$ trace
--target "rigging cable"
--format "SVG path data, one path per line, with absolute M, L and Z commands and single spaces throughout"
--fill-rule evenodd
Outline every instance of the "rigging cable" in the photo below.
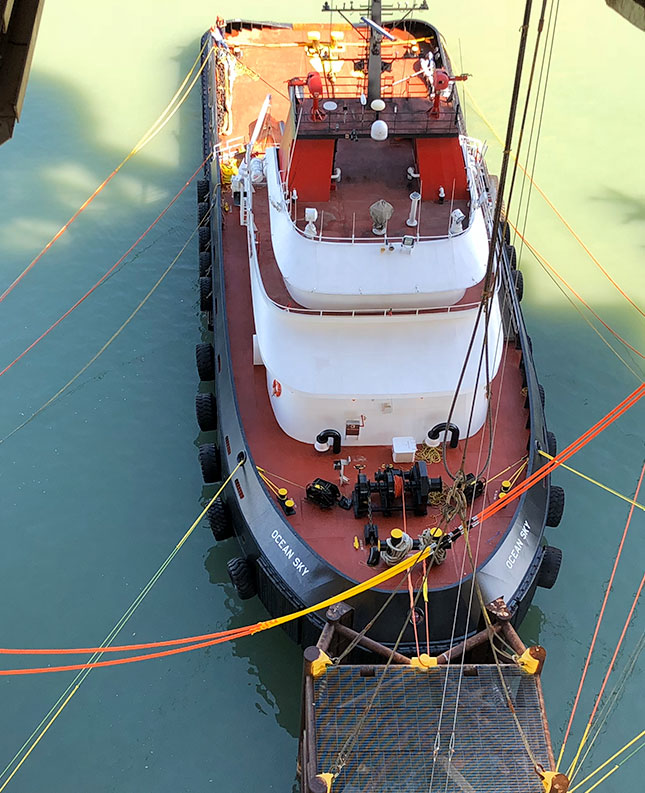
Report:
M 568 772 L 569 777 L 573 774 L 581 752 L 587 740 L 590 730 L 615 662 L 643 588 L 645 584 L 645 573 L 641 580 L 640 584 L 625 622 L 615 649 L 602 682 L 601 687 L 586 726 L 579 746 Z M 569 728 L 572 718 L 570 720 L 564 742 L 558 758 L 558 766 L 561 761 L 565 746 Z M 633 505 L 630 510 L 628 523 L 633 513 Z M 639 484 L 642 482 L 643 474 L 645 471 L 645 463 Z
M 573 793 L 605 767 L 617 757 L 624 752 L 639 740 L 645 736 L 645 730 L 642 731 L 616 752 L 606 761 L 588 775 L 579 783 L 568 791 L 568 793 Z M 585 792 L 588 793 L 596 787 L 623 764 L 630 757 L 645 746 L 645 742 L 638 748 L 606 774 L 590 788 Z
M 517 234 L 533 255 L 547 267 L 572 293 L 590 312 L 613 336 L 634 353 L 641 358 L 645 360 L 645 355 L 627 341 L 607 323 L 597 313 L 584 299 L 558 272 L 520 233 L 515 227 L 513 227 Z
M 621 362 L 637 379 L 640 383 L 643 378 L 643 374 L 636 371 L 620 354 L 590 320 L 571 296 L 553 274 L 540 260 L 537 255 L 538 254 L 531 252 L 535 259 L 549 278 L 583 320 L 600 339 Z
M 169 273 L 181 256 L 199 228 L 209 221 L 210 209 L 197 228 L 193 231 L 188 239 L 166 269 L 148 292 L 118 329 L 88 362 L 61 388 L 49 399 L 20 424 L 0 439 L 0 446 L 44 411 L 65 393 L 103 353 L 116 339 L 144 306 Z
M 621 696 L 645 645 L 645 632 L 643 632 L 640 637 L 625 666 L 619 678 L 600 711 L 600 717 L 598 721 L 595 725 L 595 733 L 592 738 L 588 743 L 584 753 L 581 758 L 571 780 L 571 783 L 580 771 L 609 717 L 616 707 Z
M 562 760 L 573 721 L 598 635 L 603 619 L 606 606 L 612 587 L 616 572 L 622 553 L 634 510 L 634 504 L 630 509 L 623 533 L 620 541 L 608 583 L 607 583 L 604 596 L 581 676 L 570 716 L 566 727 L 565 734 L 556 765 L 556 770 L 558 769 Z M 568 773 L 569 778 L 574 769 L 591 727 L 591 723 L 596 711 L 595 706 L 573 762 Z M 644 462 L 636 489 L 635 498 L 637 498 L 645 471 L 645 464 Z M 597 705 L 604 690 L 603 687 L 596 701 Z
M 68 686 L 11 760 L 0 774 L 0 780 L 5 776 L 11 767 L 16 765 L 0 787 L 0 793 L 2 792 L 73 697 L 89 674 L 93 667 L 92 659 L 100 659 L 102 655 L 109 647 L 127 623 L 170 564 L 206 514 L 208 510 L 215 502 L 244 461 L 240 461 L 223 483 L 176 545 L 169 555 L 105 638 L 102 645 L 94 650 L 89 664 L 83 665 L 82 670 Z
M 11 362 L 0 371 L 0 377 L 7 372 L 36 346 L 94 292 L 115 270 L 163 217 L 176 202 L 196 177 L 212 154 L 209 154 L 176 194 L 169 203 L 155 219 L 125 252 L 83 296 L 79 299 L 45 331 Z
M 492 503 L 473 517 L 473 521 L 483 522 L 502 509 L 548 475 L 564 461 L 567 460 L 626 412 L 645 395 L 645 384 L 642 384 L 590 428 L 555 457 L 537 470 L 509 492 L 504 500 Z M 416 565 L 423 559 L 432 555 L 432 550 L 427 548 L 405 559 L 392 567 L 347 590 L 318 603 L 295 612 L 247 626 L 251 635 L 289 622 L 328 607 L 344 599 L 353 597 L 377 586 Z M 0 648 L 0 654 L 37 654 L 48 653 L 69 654 L 108 650 L 101 648 L 49 649 L 14 649 Z M 197 641 L 220 636 L 227 632 L 220 632 L 165 642 L 159 642 L 115 648 L 112 651 L 122 651 L 128 649 L 150 648 Z M 13 670 L 2 670 L 0 674 L 8 674 Z
M 533 187 L 539 194 L 591 259 L 596 266 L 617 290 L 641 315 L 645 317 L 645 313 L 629 296 L 612 277 L 568 222 L 551 201 L 546 194 L 534 180 L 531 176 L 520 163 L 520 168 L 525 174 L 531 183 Z M 491 131 L 500 144 L 504 144 L 502 140 L 491 123 L 485 115 L 469 90 L 465 89 L 468 94 L 468 98 L 477 114 Z
M 522 184 L 515 224 L 519 227 L 525 187 L 528 181 L 528 190 L 521 233 L 525 234 L 529 213 L 532 195 L 533 178 L 536 167 L 548 87 L 550 78 L 555 36 L 559 14 L 559 6 L 560 0 L 555 1 L 555 15 L 553 1 L 550 9 L 546 40 L 540 70 L 538 82 L 538 90 L 532 116 L 530 137 L 526 160 L 526 164 L 528 168 L 531 149 L 533 153 L 530 177 L 518 161 L 524 177 Z M 535 136 L 535 144 L 532 149 L 532 144 L 537 121 L 537 132 Z M 518 257 L 519 261 L 523 252 L 523 245 L 521 245 Z M 538 104 L 539 106 L 539 120 L 538 117 Z
M 208 55 L 204 60 L 198 72 L 181 98 L 177 100 L 190 78 L 197 65 L 206 45 L 205 43 L 193 65 L 167 106 L 158 118 L 125 158 L 116 167 L 81 205 L 77 210 L 29 264 L 0 295 L 1 304 L 26 275 L 81 214 L 131 158 L 140 151 L 156 136 L 171 119 L 186 99 L 208 61 Z M 179 101 L 174 108 L 175 101 Z
M 492 299 L 499 267 L 496 272 L 493 266 L 498 245 L 501 251 L 500 223 L 502 200 L 505 188 L 517 108 L 532 5 L 532 0 L 525 0 L 524 16 L 521 30 L 508 122 L 498 187 L 498 192 L 494 210 L 486 270 L 483 287 L 482 297 L 464 362 L 450 406 L 447 423 L 451 421 L 474 342 L 482 313 L 485 313 L 484 345 L 487 339 L 489 320 L 489 304 Z M 442 449 L 445 469 L 452 479 L 456 479 L 447 465 L 446 452 L 447 439 L 444 434 Z M 490 401 L 488 401 L 488 411 L 490 414 Z M 467 443 L 467 438 L 464 447 L 464 454 Z
M 645 506 L 634 499 L 628 497 L 600 482 L 565 464 L 561 464 L 561 467 L 575 474 L 585 480 L 593 484 L 617 497 L 641 510 L 645 511 Z M 554 460 L 554 457 L 541 449 L 537 452 L 543 457 L 550 460 Z

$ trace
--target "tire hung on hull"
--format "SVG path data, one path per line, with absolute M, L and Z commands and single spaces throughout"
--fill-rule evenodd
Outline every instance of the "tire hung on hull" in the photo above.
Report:
M 543 588 L 551 589 L 555 585 L 559 572 L 562 560 L 562 552 L 559 548 L 552 546 L 546 546 L 545 551 L 540 566 L 537 578 L 537 585 Z
M 255 579 L 252 567 L 247 560 L 240 557 L 235 557 L 227 562 L 227 571 L 231 581 L 240 599 L 244 600 L 249 599 L 255 596 L 257 592 Z
M 207 514 L 208 521 L 215 540 L 219 542 L 229 538 L 233 536 L 234 530 L 232 520 L 226 505 L 219 497 L 209 508 Z
M 200 380 L 205 381 L 212 381 L 215 377 L 215 372 L 214 349 L 212 344 L 208 343 L 200 343 L 196 345 L 196 364 Z
M 557 527 L 560 523 L 563 515 L 565 504 L 565 492 L 562 487 L 555 485 L 551 485 L 549 497 L 548 508 L 546 520 L 546 525 L 550 527 Z
M 221 474 L 221 463 L 218 449 L 214 443 L 204 444 L 199 446 L 199 459 L 202 471 L 203 479 L 206 484 L 211 484 L 219 481 Z
M 204 432 L 214 431 L 217 427 L 217 407 L 215 395 L 212 393 L 198 393 L 196 396 L 196 415 L 199 428 Z

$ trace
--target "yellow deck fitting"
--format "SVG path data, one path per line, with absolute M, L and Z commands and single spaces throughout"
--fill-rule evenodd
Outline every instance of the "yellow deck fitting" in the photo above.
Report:
M 527 673 L 533 675 L 533 674 L 540 673 L 546 657 L 546 650 L 542 647 L 538 645 L 527 648 L 521 655 L 516 657 L 517 664 Z
M 438 661 L 436 657 L 433 657 L 423 652 L 420 656 L 411 658 L 410 665 L 414 668 L 424 671 L 434 668 L 438 665 Z
M 570 782 L 568 778 L 562 773 L 551 771 L 538 771 L 538 774 L 542 782 L 544 793 L 565 793 L 568 791 Z
M 333 775 L 332 773 L 322 773 L 316 775 L 316 778 L 322 780 L 326 785 L 326 793 L 331 793 L 332 789 Z
M 319 657 L 315 660 L 311 662 L 311 673 L 314 678 L 322 676 L 326 671 L 327 666 L 331 665 L 332 662 L 328 655 L 322 651 L 320 651 Z

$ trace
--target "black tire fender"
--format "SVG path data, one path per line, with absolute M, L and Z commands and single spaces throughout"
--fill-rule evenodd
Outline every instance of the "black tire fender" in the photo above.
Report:
M 199 254 L 199 276 L 202 277 L 208 276 L 211 270 L 211 256 L 209 251 L 201 251 Z
M 214 380 L 215 376 L 214 349 L 211 343 L 200 343 L 196 345 L 196 364 L 200 380 L 205 381 L 210 381 Z
M 199 179 L 196 184 L 197 200 L 199 202 L 203 202 L 208 200 L 209 194 L 209 179 Z
M 217 427 L 217 407 L 215 395 L 212 393 L 198 393 L 196 396 L 196 412 L 197 422 L 200 429 L 205 432 L 214 431 Z
M 211 530 L 216 541 L 222 541 L 233 536 L 234 532 L 233 525 L 229 512 L 225 503 L 219 497 L 209 508 L 207 514 Z
M 209 205 L 206 201 L 202 201 L 198 203 L 197 212 L 198 224 L 202 224 L 208 213 L 209 209 Z
M 212 283 L 211 278 L 207 276 L 204 276 L 199 278 L 200 308 L 202 312 L 210 311 L 212 308 Z
M 206 484 L 211 484 L 219 481 L 221 474 L 221 465 L 219 455 L 219 451 L 214 443 L 199 445 L 199 458 L 203 479 Z
M 557 454 L 557 440 L 555 434 L 550 431 L 546 431 L 547 447 L 546 452 L 554 458 Z
M 210 249 L 211 237 L 210 227 L 207 223 L 206 225 L 200 226 L 198 230 L 199 247 L 199 251 L 206 251 Z
M 551 589 L 556 582 L 562 561 L 562 550 L 553 546 L 546 546 L 545 551 L 540 566 L 537 578 L 537 585 L 543 588 Z
M 244 600 L 252 598 L 256 594 L 257 590 L 255 581 L 251 567 L 247 560 L 240 557 L 235 557 L 227 562 L 227 571 L 234 587 L 240 599 Z
M 515 247 L 513 245 L 507 244 L 506 249 L 509 266 L 514 272 L 517 268 L 517 256 Z
M 518 302 L 521 302 L 523 297 L 524 291 L 524 284 L 523 273 L 519 270 L 513 270 L 512 275 L 513 281 Z
M 547 514 L 546 521 L 546 525 L 550 527 L 557 527 L 560 523 L 563 515 L 565 504 L 565 492 L 562 487 L 555 485 L 551 485 L 550 490 Z

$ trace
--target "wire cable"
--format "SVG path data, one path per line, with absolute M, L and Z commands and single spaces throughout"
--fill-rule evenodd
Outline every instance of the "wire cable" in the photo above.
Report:
M 100 663 L 99 659 L 130 619 L 194 531 L 213 504 L 221 494 L 228 483 L 233 477 L 244 461 L 240 461 L 222 484 L 193 523 L 185 533 L 165 560 L 106 637 L 102 645 L 96 649 L 92 657 L 95 663 Z M 90 663 L 83 665 L 82 671 L 77 675 L 15 755 L 0 775 L 0 779 L 5 776 L 11 767 L 16 765 L 0 787 L 0 793 L 3 791 L 80 687 L 94 666 L 91 658 Z M 22 754 L 28 745 L 27 751 Z M 24 674 L 24 669 L 19 671 Z
M 208 155 L 170 202 L 155 219 L 116 262 L 105 273 L 97 282 L 45 331 L 11 362 L 0 371 L 0 377 L 7 372 L 42 341 L 52 331 L 60 324 L 95 291 L 126 258 L 163 217 L 176 202 L 196 177 L 211 156 L 210 152 Z
M 128 161 L 146 146 L 166 125 L 185 101 L 209 59 L 205 58 L 197 74 L 182 97 L 177 100 L 191 76 L 197 65 L 206 45 L 204 45 L 184 80 L 162 113 L 150 128 L 128 154 L 81 205 L 71 217 L 51 239 L 30 263 L 0 295 L 1 304 L 26 275 L 100 193 Z
M 616 572 L 622 553 L 634 510 L 634 504 L 632 504 L 618 548 L 608 583 L 607 583 L 604 596 L 579 683 L 571 713 L 566 727 L 565 734 L 556 765 L 558 771 L 563 756 L 586 676 L 604 615 L 606 607 L 615 577 Z M 567 775 L 570 779 L 587 737 L 597 708 L 594 708 L 576 755 Z M 636 489 L 635 498 L 638 496 L 645 472 L 645 463 L 644 461 Z M 603 688 L 600 692 L 597 703 L 602 695 Z

